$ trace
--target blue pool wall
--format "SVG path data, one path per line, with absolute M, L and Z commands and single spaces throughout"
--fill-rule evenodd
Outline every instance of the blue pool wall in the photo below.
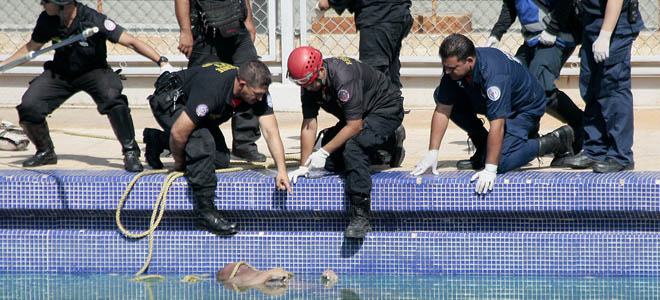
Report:
M 220 237 L 195 229 L 190 191 L 184 177 L 179 179 L 171 186 L 167 200 L 165 217 L 155 234 L 154 256 L 147 273 L 210 273 L 230 262 L 245 260 L 259 268 L 283 267 L 297 273 L 317 274 L 328 268 L 342 273 L 369 274 L 573 275 L 660 276 L 660 172 L 623 172 L 605 175 L 588 172 L 514 172 L 497 177 L 495 190 L 487 196 L 475 195 L 468 171 L 443 172 L 436 176 L 409 177 L 406 172 L 380 172 L 373 175 L 372 205 L 373 231 L 363 240 L 344 239 L 346 200 L 343 191 L 343 178 L 337 175 L 299 180 L 292 195 L 274 190 L 274 172 L 265 170 L 217 173 L 216 206 L 241 227 L 241 232 L 232 237 Z M 132 273 L 140 269 L 147 254 L 147 239 L 127 239 L 118 231 L 114 218 L 119 199 L 135 174 L 120 171 L 38 170 L 0 170 L 0 273 Z M 122 223 L 134 232 L 146 230 L 151 212 L 165 177 L 162 173 L 141 178 L 128 198 L 122 212 Z

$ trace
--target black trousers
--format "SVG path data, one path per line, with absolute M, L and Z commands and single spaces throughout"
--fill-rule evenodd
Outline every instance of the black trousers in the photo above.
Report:
M 224 136 L 218 126 L 214 126 L 202 127 L 198 126 L 191 134 L 185 147 L 185 151 L 186 167 L 185 174 L 193 191 L 194 196 L 214 194 L 217 183 L 217 178 L 215 174 L 215 169 L 228 168 L 230 160 L 229 150 L 225 142 Z M 150 106 L 153 114 L 159 124 L 169 136 L 173 124 L 183 111 L 183 106 L 173 107 L 164 102 L 170 101 L 164 92 L 153 96 L 150 100 Z
M 74 78 L 70 78 L 59 75 L 48 69 L 29 83 L 29 86 L 22 98 L 21 104 L 17 106 L 17 109 L 20 121 L 26 121 L 32 123 L 41 123 L 45 121 L 46 117 L 50 114 L 74 94 L 80 91 L 84 91 L 89 94 L 97 105 L 97 109 L 100 114 L 107 114 L 110 110 L 116 106 L 128 106 L 128 101 L 126 96 L 122 94 L 123 87 L 119 75 L 114 72 L 108 67 L 93 70 Z
M 400 113 L 388 115 L 370 114 L 363 119 L 363 129 L 358 133 L 347 141 L 343 146 L 332 153 L 326 161 L 326 169 L 337 172 L 345 171 L 345 191 L 350 200 L 356 197 L 370 197 L 372 182 L 371 178 L 370 159 L 370 153 L 374 152 L 380 149 L 385 149 L 394 138 L 394 132 L 401 125 L 403 118 L 403 113 L 402 109 Z M 322 145 L 326 144 L 347 124 L 343 121 L 339 121 L 335 126 L 330 128 L 323 137 Z
M 249 61 L 258 59 L 256 49 L 247 30 L 243 29 L 238 35 L 230 38 L 214 37 L 216 38 L 207 37 L 202 34 L 195 37 L 192 54 L 189 60 L 188 67 L 199 66 L 206 63 L 219 61 L 239 66 Z M 257 151 L 256 141 L 260 138 L 261 134 L 259 127 L 258 119 L 251 110 L 234 114 L 231 121 L 233 138 L 232 143 L 232 150 L 237 151 L 248 152 Z
M 413 18 L 409 15 L 400 22 L 384 22 L 370 26 L 366 26 L 359 28 L 360 39 L 359 46 L 359 59 L 368 65 L 386 74 L 394 85 L 399 88 L 403 87 L 400 80 L 400 68 L 401 66 L 399 58 L 402 45 L 402 41 L 409 33 L 413 24 Z

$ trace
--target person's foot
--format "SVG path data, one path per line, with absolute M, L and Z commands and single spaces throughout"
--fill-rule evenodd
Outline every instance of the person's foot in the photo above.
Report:
M 549 166 L 559 168 L 564 167 L 570 167 L 570 165 L 568 165 L 568 161 L 574 156 L 569 152 L 567 152 L 559 155 L 555 155 Z
M 127 151 L 124 155 L 124 166 L 126 171 L 133 172 L 141 172 L 143 171 L 143 167 L 140 161 L 139 156 L 139 151 Z
M 589 157 L 583 152 L 579 154 L 571 157 L 565 158 L 565 165 L 573 169 L 584 169 L 589 168 L 594 166 L 594 164 L 598 162 L 598 161 Z
M 256 151 L 252 151 L 232 150 L 231 155 L 238 159 L 244 160 L 252 162 L 265 162 L 267 157 L 263 154 L 255 150 Z
M 390 167 L 397 168 L 395 167 L 400 167 L 405 157 L 405 150 L 403 146 L 403 143 L 406 137 L 406 132 L 404 127 L 401 124 L 395 131 L 395 144 L 390 152 L 391 158 L 389 163 Z
M 38 152 L 34 155 L 26 160 L 22 162 L 23 167 L 35 167 L 52 164 L 57 164 L 57 157 L 54 150 L 48 150 L 46 151 Z
M 218 211 L 214 210 L 199 212 L 196 220 L 196 224 L 198 228 L 205 230 L 218 235 L 232 235 L 238 233 L 238 225 L 225 219 Z
M 600 162 L 596 162 L 593 166 L 593 171 L 597 173 L 609 173 L 622 171 L 629 170 L 634 170 L 634 162 L 627 165 L 623 165 L 619 163 L 614 159 L 608 156 L 604 161 Z
M 162 161 L 160 159 L 160 155 L 163 151 L 165 147 L 161 142 L 159 136 L 163 132 L 157 129 L 149 128 L 145 128 L 143 132 L 143 141 L 146 145 L 145 152 L 145 159 L 150 167 L 153 169 L 162 169 L 163 167 Z
M 352 238 L 361 239 L 365 238 L 367 232 L 370 232 L 372 229 L 368 218 L 361 216 L 356 216 L 351 218 L 350 222 L 346 229 L 344 233 L 344 238 Z
M 457 170 L 482 170 L 485 166 L 485 150 L 477 149 L 472 157 L 466 160 L 459 160 L 456 165 Z

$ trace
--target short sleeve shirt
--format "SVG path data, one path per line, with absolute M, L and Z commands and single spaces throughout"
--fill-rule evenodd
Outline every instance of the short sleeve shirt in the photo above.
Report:
M 529 110 L 544 110 L 545 104 L 545 97 L 544 90 L 533 75 L 519 62 L 511 55 L 495 48 L 476 48 L 477 54 L 472 76 L 456 81 L 447 76 L 443 76 L 439 85 L 434 92 L 434 100 L 439 104 L 452 105 L 457 101 L 468 101 L 476 113 L 485 115 L 490 121 L 501 118 L 507 118 Z
M 43 11 L 38 18 L 34 29 L 32 33 L 31 39 L 38 43 L 46 43 L 50 41 L 56 43 L 81 33 L 86 29 L 93 27 L 97 27 L 100 31 L 87 39 L 88 40 L 75 42 L 67 46 L 56 49 L 53 61 L 49 66 L 57 73 L 70 76 L 77 76 L 94 69 L 107 67 L 107 54 L 106 41 L 117 43 L 124 29 L 106 16 L 80 3 L 77 3 L 77 14 L 70 27 L 68 28 L 61 24 L 59 16 L 50 16 Z
M 256 116 L 273 114 L 272 100 L 269 94 L 265 95 L 263 99 L 252 105 L 234 98 L 233 93 L 234 81 L 238 71 L 238 67 L 225 63 L 218 62 L 205 64 L 199 67 L 195 67 L 176 73 L 183 80 L 183 86 L 182 90 L 185 98 L 185 110 L 192 121 L 199 126 L 217 126 L 231 118 L 234 112 L 246 111 L 251 108 Z
M 342 120 L 357 120 L 362 119 L 371 113 L 386 114 L 394 114 L 402 110 L 403 99 L 400 90 L 392 84 L 384 74 L 357 60 L 345 57 L 324 58 L 323 66 L 327 71 L 327 76 L 324 87 L 319 92 L 310 92 L 302 88 L 301 93 L 302 109 L 304 118 L 315 118 L 320 108 Z

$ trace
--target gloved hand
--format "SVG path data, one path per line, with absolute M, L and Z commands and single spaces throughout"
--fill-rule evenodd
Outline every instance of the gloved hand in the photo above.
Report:
M 328 151 L 327 153 L 323 148 L 320 148 L 320 149 L 312 153 L 308 159 L 306 161 L 304 165 L 305 166 L 311 169 L 321 169 L 325 167 L 325 163 L 327 158 L 329 155 Z
M 490 47 L 497 48 L 499 47 L 499 41 L 496 37 L 492 36 L 490 36 L 487 41 L 486 43 L 486 47 Z
M 604 30 L 601 30 L 599 35 L 595 42 L 592 45 L 592 50 L 594 55 L 594 59 L 596 63 L 600 63 L 609 57 L 610 40 L 612 33 Z
M 426 155 L 422 158 L 415 168 L 409 175 L 416 176 L 420 175 L 424 173 L 430 168 L 432 168 L 432 173 L 438 176 L 437 166 L 437 162 L 438 150 L 429 150 Z
M 311 12 L 311 23 L 313 23 L 319 21 L 325 14 L 325 10 L 322 10 L 320 7 L 320 1 L 317 1 L 316 5 L 313 8 Z
M 168 63 L 164 63 L 160 68 L 160 75 L 161 75 L 166 72 L 170 72 L 172 73 L 176 72 L 175 68 L 170 64 Z
M 545 30 L 543 30 L 539 38 L 539 42 L 543 45 L 548 46 L 554 45 L 556 41 L 557 37 L 557 36 L 550 33 Z
M 497 171 L 497 165 L 491 164 L 485 164 L 485 168 L 482 170 L 474 174 L 471 178 L 471 182 L 477 180 L 475 187 L 475 192 L 481 194 L 485 194 L 493 189 L 494 181 L 496 177 Z
M 293 184 L 296 184 L 298 177 L 307 177 L 307 176 L 309 173 L 309 168 L 302 166 L 299 167 L 299 168 L 293 171 L 288 173 L 288 176 L 290 180 Z

